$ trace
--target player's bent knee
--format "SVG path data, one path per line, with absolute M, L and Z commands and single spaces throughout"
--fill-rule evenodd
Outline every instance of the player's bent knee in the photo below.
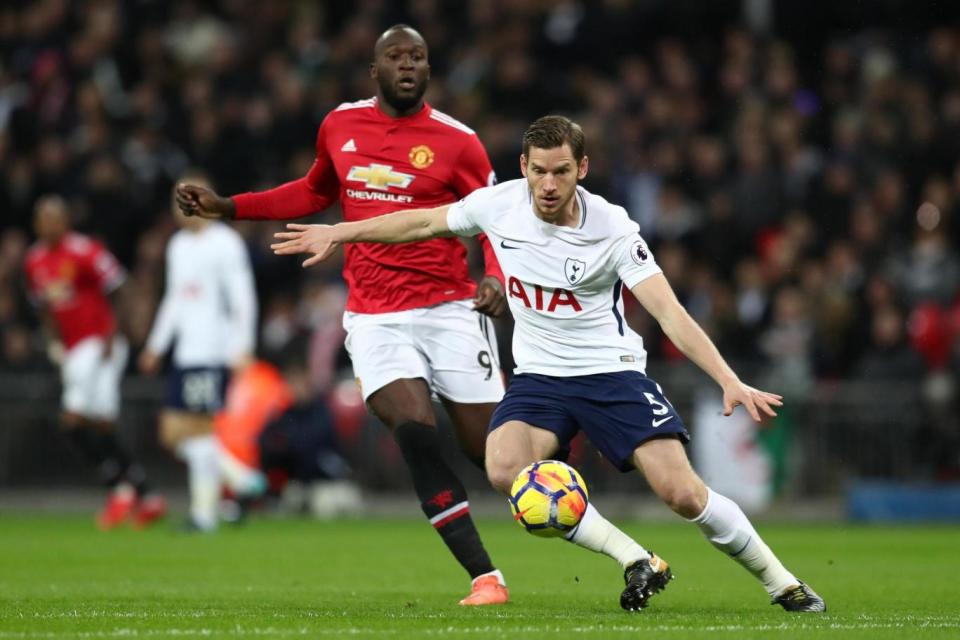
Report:
M 73 430 L 84 426 L 85 420 L 81 415 L 72 412 L 66 411 L 60 415 L 60 424 L 61 428 L 67 431 Z
M 213 421 L 211 416 L 175 411 L 166 411 L 161 414 L 160 420 L 159 437 L 161 445 L 174 452 L 180 443 L 190 438 L 208 435 L 213 432 Z
M 511 488 L 514 480 L 517 474 L 513 472 L 511 468 L 506 467 L 502 465 L 493 465 L 487 464 L 487 473 L 488 479 L 493 488 L 504 494 L 509 494 Z
M 488 479 L 492 486 L 498 491 L 505 494 L 509 494 L 514 481 L 519 473 L 529 462 L 524 459 L 523 460 L 516 458 L 498 459 L 487 455 L 487 462 L 486 467 Z
M 370 409 L 382 423 L 392 431 L 405 424 L 410 423 L 422 424 L 435 427 L 435 417 L 432 410 L 418 411 L 414 411 L 392 407 L 385 408 L 369 404 Z
M 658 494 L 665 503 L 676 513 L 686 518 L 695 518 L 702 512 L 706 505 L 706 497 L 705 490 L 701 490 L 701 486 L 697 483 L 684 482 L 682 483 L 670 483 L 659 489 Z

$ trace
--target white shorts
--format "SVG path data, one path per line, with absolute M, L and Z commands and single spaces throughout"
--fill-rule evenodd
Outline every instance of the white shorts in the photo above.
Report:
M 460 403 L 484 403 L 499 402 L 505 393 L 493 325 L 488 317 L 473 310 L 471 301 L 453 301 L 430 307 L 382 314 L 359 314 L 345 311 L 343 325 L 347 333 L 346 346 L 351 358 L 355 375 L 365 401 L 377 390 L 398 379 L 424 378 L 434 395 Z
M 115 336 L 110 357 L 103 358 L 104 340 L 99 337 L 90 337 L 73 346 L 65 355 L 61 371 L 63 387 L 62 404 L 65 411 L 77 414 L 86 418 L 109 421 L 115 420 L 119 414 L 120 400 L 120 383 L 128 356 L 128 345 L 123 337 Z

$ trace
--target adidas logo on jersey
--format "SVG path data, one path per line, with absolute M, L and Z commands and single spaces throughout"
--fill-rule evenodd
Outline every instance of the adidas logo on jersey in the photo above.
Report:
M 354 139 L 351 138 L 339 149 L 343 152 L 356 152 L 357 150 L 356 143 L 355 145 Z

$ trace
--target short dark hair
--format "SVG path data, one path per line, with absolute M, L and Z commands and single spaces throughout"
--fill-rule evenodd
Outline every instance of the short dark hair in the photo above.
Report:
M 522 153 L 528 157 L 530 148 L 551 149 L 561 147 L 564 143 L 568 144 L 578 164 L 585 155 L 585 137 L 582 129 L 578 124 L 563 116 L 555 115 L 549 115 L 540 118 L 532 123 L 525 131 L 522 138 Z

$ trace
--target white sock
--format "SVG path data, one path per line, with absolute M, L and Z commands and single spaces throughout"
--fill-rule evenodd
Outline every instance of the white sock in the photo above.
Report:
M 490 572 L 482 574 L 478 576 L 472 580 L 472 584 L 476 583 L 478 579 L 488 576 L 496 576 L 499 584 L 505 586 L 505 580 L 503 575 L 500 570 L 495 570 Z
M 731 500 L 709 489 L 707 503 L 702 513 L 691 521 L 699 527 L 709 541 L 718 549 L 729 555 L 761 581 L 770 596 L 774 597 L 790 586 L 798 584 L 799 580 L 788 571 L 760 537 L 738 505 Z
M 640 545 L 604 518 L 594 507 L 592 503 L 588 503 L 587 508 L 579 524 L 571 533 L 567 534 L 566 539 L 580 546 L 595 552 L 602 553 L 618 561 L 623 569 L 639 560 L 649 558 L 650 554 Z
M 180 443 L 177 449 L 178 453 L 187 464 L 190 496 L 190 515 L 195 525 L 203 529 L 215 529 L 217 524 L 217 511 L 221 489 L 217 441 L 213 435 L 206 435 L 187 439 Z
M 263 473 L 246 465 L 235 457 L 218 442 L 218 457 L 219 469 L 223 483 L 239 496 L 244 497 L 258 496 L 266 490 L 267 486 L 266 478 Z

